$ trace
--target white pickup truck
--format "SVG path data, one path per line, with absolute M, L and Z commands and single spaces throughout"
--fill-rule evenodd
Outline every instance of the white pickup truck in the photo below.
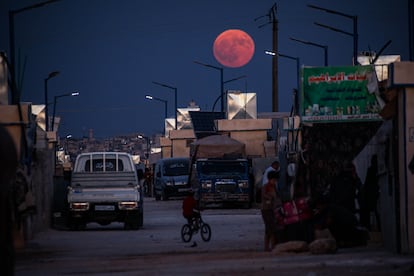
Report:
M 102 225 L 106 225 L 115 221 L 120 222 L 124 222 L 125 229 L 137 229 L 143 225 L 143 197 L 142 190 L 139 184 L 135 167 L 130 155 L 126 153 L 114 152 L 93 152 L 81 154 L 77 157 L 72 174 L 71 184 L 68 190 L 69 216 L 69 226 L 73 229 L 83 229 L 88 222 L 96 222 Z

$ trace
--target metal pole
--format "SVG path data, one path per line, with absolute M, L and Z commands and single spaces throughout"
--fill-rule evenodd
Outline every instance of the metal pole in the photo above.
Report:
M 353 43 L 354 61 L 354 65 L 357 65 L 358 63 L 358 59 L 357 61 L 358 55 L 358 34 L 357 21 L 358 17 L 357 16 L 353 16 Z
M 14 13 L 13 11 L 9 11 L 9 44 L 10 60 L 11 68 L 10 68 L 12 83 L 16 83 L 15 72 L 15 55 L 14 50 L 15 46 L 14 27 Z M 11 100 L 8 101 L 12 103 L 10 104 L 17 104 L 19 101 L 19 96 L 17 91 L 14 90 L 18 89 L 13 85 L 12 84 L 11 93 Z
M 48 82 L 49 78 L 46 78 L 44 81 L 44 95 L 45 101 L 44 99 L 45 105 L 45 131 L 48 131 L 49 129 L 48 112 Z
M 299 105 L 300 87 L 300 61 L 299 56 L 296 60 L 297 70 L 297 91 L 295 97 L 294 106 L 295 104 L 295 114 L 293 115 L 297 115 L 299 111 Z
M 153 85 L 154 84 L 171 89 L 172 90 L 174 90 L 175 96 L 175 112 L 174 110 L 175 114 L 175 129 L 177 129 L 177 112 L 178 106 L 177 108 L 178 88 L 176 87 L 174 87 L 166 84 L 153 81 Z
M 52 121 L 51 125 L 52 123 L 52 129 L 50 130 L 54 131 L 55 116 L 56 112 L 57 96 L 54 96 L 54 105 L 53 110 Z
M 255 21 L 263 17 L 267 17 L 269 21 L 259 26 L 261 28 L 271 23 L 272 23 L 272 52 L 277 54 L 278 50 L 278 21 L 276 16 L 277 10 L 277 4 L 275 3 L 270 9 L 268 13 L 265 15 L 255 18 Z M 278 95 L 278 56 L 273 54 L 272 61 L 272 111 L 277 113 L 279 104 Z
M 414 29 L 414 0 L 409 0 L 408 3 L 408 11 L 409 25 L 408 29 L 409 33 L 409 59 L 412 61 L 414 61 L 414 33 L 413 35 Z
M 290 40 L 291 40 L 307 45 L 316 46 L 314 47 L 322 48 L 324 51 L 324 66 L 328 66 L 328 46 L 326 45 L 322 45 L 314 42 L 308 41 L 303 40 L 291 37 L 290 36 Z
M 26 11 L 42 7 L 51 3 L 56 2 L 60 0 L 50 0 L 24 7 L 16 10 L 9 10 L 8 14 L 9 18 L 9 49 L 11 65 L 10 71 L 12 76 L 11 77 L 15 84 L 16 83 L 16 79 L 17 80 L 15 67 L 15 36 L 14 29 L 15 31 L 14 24 L 14 15 Z M 11 95 L 11 103 L 16 104 L 20 102 L 20 93 L 17 88 L 12 86 Z
M 224 97 L 224 95 L 227 95 L 227 91 L 222 91 L 224 92 L 220 94 L 215 100 L 213 104 L 212 109 L 211 111 L 214 112 L 215 108 L 216 105 L 218 101 Z M 223 85 L 227 83 L 235 81 L 240 79 L 248 77 L 245 75 L 241 75 L 243 76 L 239 76 L 239 77 L 228 80 L 222 82 L 223 84 Z M 224 90 L 224 87 L 223 88 Z M 227 96 L 226 97 L 227 99 Z
M 220 74 L 221 86 L 221 94 L 220 92 L 221 100 L 221 112 L 224 112 L 224 84 L 223 73 L 223 69 L 221 66 L 220 70 Z
M 334 14 L 354 20 L 353 21 L 353 33 L 351 33 L 335 28 L 325 25 L 319 23 L 315 23 L 316 25 L 338 32 L 349 35 L 353 37 L 353 65 L 359 64 L 358 63 L 357 59 L 358 55 L 358 43 L 357 16 L 355 15 L 350 15 L 342 12 L 324 8 L 313 5 L 308 4 L 307 6 L 313 9 L 321 10 L 326 12 L 329 13 Z
M 147 162 L 149 166 L 150 151 L 150 142 L 149 137 L 145 136 L 146 141 L 147 145 L 146 152 L 147 152 L 146 156 L 147 154 L 146 158 L 147 156 Z
M 175 108 L 174 112 L 175 116 L 175 129 L 177 130 L 178 125 L 177 124 L 177 108 L 178 110 L 177 101 L 177 96 L 178 92 L 176 91 L 179 89 L 175 88 L 174 87 L 175 99 Z
M 279 56 L 275 55 L 272 58 L 272 111 L 274 112 L 278 112 L 278 61 L 278 57 Z M 278 19 L 277 21 L 275 14 L 272 22 L 273 40 L 273 47 L 272 51 L 275 53 L 279 52 L 278 51 Z
M 168 102 L 166 101 L 164 101 L 165 114 L 164 119 L 167 119 L 168 115 Z
M 300 86 L 300 59 L 298 58 L 296 58 L 297 74 L 297 89 L 299 92 Z

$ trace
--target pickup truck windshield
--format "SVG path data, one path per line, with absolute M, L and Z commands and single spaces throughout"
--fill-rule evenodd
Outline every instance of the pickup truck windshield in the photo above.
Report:
M 92 171 L 96 172 L 100 171 L 104 171 L 104 165 L 105 167 L 105 171 L 116 171 L 116 159 L 106 159 L 104 164 L 104 159 L 94 159 L 92 162 Z M 91 166 L 90 165 L 90 160 L 85 161 L 85 170 L 86 172 L 90 171 Z M 123 161 L 118 159 L 118 171 L 123 171 Z
M 129 156 L 125 154 L 119 153 L 92 153 L 90 154 L 86 153 L 78 156 L 76 163 L 75 162 L 74 172 L 133 172 L 134 168 L 131 160 Z
M 246 173 L 246 163 L 244 162 L 220 162 L 208 161 L 204 161 L 197 164 L 200 168 L 200 172 L 205 175 L 213 175 L 234 174 L 242 174 Z
M 165 162 L 164 167 L 164 175 L 167 176 L 175 176 L 188 175 L 189 171 L 189 161 L 187 160 L 183 160 L 181 161 L 177 161 Z

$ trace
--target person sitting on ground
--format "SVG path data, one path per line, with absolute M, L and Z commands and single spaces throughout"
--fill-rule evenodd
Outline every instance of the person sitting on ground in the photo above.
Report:
M 186 197 L 184 198 L 182 206 L 182 210 L 184 218 L 186 218 L 188 222 L 188 224 L 192 225 L 193 224 L 193 220 L 195 220 L 196 224 L 195 222 L 196 228 L 198 225 L 198 221 L 200 217 L 200 212 L 197 200 L 194 197 L 195 194 L 193 190 L 190 190 L 190 191 Z

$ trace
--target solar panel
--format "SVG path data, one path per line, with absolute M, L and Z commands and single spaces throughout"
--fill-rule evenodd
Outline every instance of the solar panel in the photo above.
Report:
M 223 112 L 217 112 L 197 111 L 189 111 L 194 130 L 195 136 L 199 139 L 210 135 L 217 134 L 216 132 L 215 125 L 215 120 L 224 119 L 225 117 L 225 113 Z

